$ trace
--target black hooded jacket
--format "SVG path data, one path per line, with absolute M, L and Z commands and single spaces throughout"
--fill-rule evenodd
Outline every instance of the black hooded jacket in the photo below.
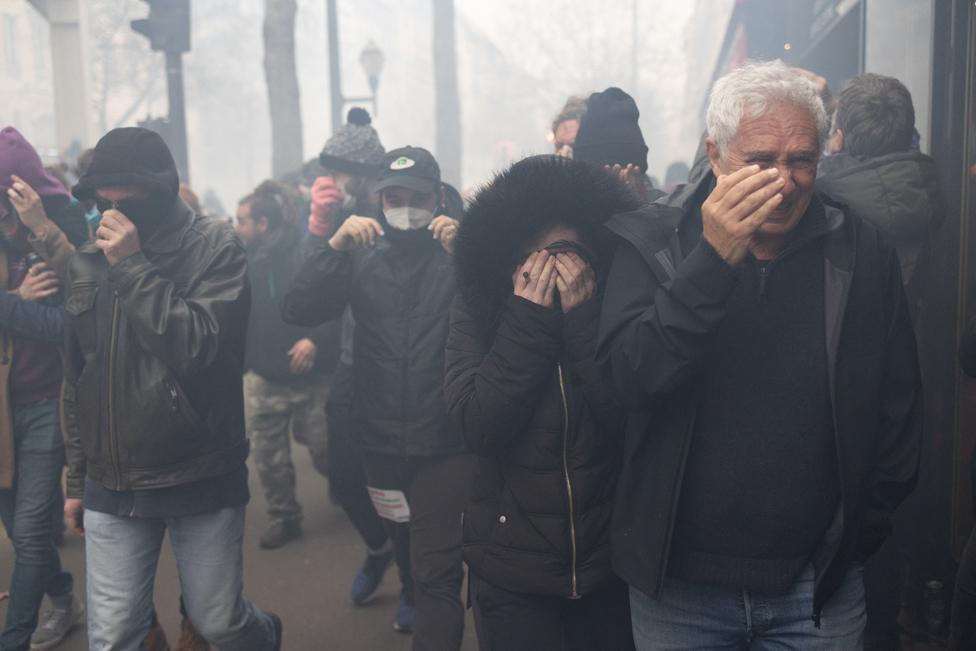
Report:
M 608 259 L 601 225 L 612 213 L 634 205 L 626 189 L 602 169 L 549 156 L 523 160 L 483 189 L 467 212 L 454 247 L 460 294 L 453 307 L 446 363 L 445 392 L 451 417 L 461 428 L 469 445 L 478 452 L 478 465 L 464 519 L 464 559 L 476 574 L 493 584 L 510 591 L 573 597 L 591 592 L 610 577 L 609 526 L 620 455 L 622 416 L 594 364 L 599 308 L 597 297 L 565 315 L 558 309 L 548 309 L 512 294 L 512 272 L 540 236 L 556 225 L 575 226 L 590 249 Z
M 97 188 L 112 185 L 136 185 L 169 206 L 150 236 L 143 238 L 141 251 L 112 266 L 92 243 L 79 248 L 68 269 L 70 292 L 66 301 L 64 417 L 68 464 L 67 497 L 82 498 L 86 477 L 112 491 L 166 488 L 220 476 L 241 469 L 249 451 L 243 423 L 242 372 L 250 297 L 245 250 L 229 225 L 198 216 L 176 195 L 176 168 L 161 138 L 143 129 L 121 129 L 109 133 L 97 144 L 91 166 L 74 190 L 77 197 L 90 197 Z

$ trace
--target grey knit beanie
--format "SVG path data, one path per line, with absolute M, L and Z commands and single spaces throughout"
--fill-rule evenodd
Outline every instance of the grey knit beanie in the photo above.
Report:
M 385 154 L 385 150 L 376 131 L 371 125 L 371 117 L 365 109 L 357 107 L 350 110 L 347 116 L 347 123 L 336 132 L 325 144 L 319 156 L 319 163 L 325 168 L 359 176 L 374 176 L 378 173 Z

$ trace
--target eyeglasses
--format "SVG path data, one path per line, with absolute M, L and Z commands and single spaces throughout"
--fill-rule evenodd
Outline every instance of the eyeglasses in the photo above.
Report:
M 119 203 L 118 201 L 110 200 L 98 197 L 95 198 L 95 207 L 99 213 L 103 213 L 109 210 L 120 210 Z
M 109 210 L 116 210 L 125 215 L 132 214 L 139 211 L 141 204 L 146 200 L 141 198 L 129 198 L 118 200 L 111 200 L 95 196 L 95 206 L 97 211 L 102 214 Z

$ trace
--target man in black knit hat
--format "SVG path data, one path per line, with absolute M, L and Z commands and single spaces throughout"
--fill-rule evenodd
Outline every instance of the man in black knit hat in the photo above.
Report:
M 587 101 L 587 109 L 581 120 L 573 151 L 573 158 L 603 166 L 621 178 L 640 202 L 646 204 L 663 195 L 661 191 L 654 189 L 646 174 L 648 149 L 639 125 L 639 111 L 634 99 L 620 88 L 611 87 L 601 92 L 593 93 Z
M 281 620 L 259 610 L 242 596 L 242 546 L 246 504 L 249 500 L 241 381 L 250 298 L 245 251 L 228 224 L 199 217 L 178 196 L 178 174 L 170 151 L 156 133 L 136 127 L 112 130 L 98 142 L 89 168 L 72 191 L 81 200 L 94 200 L 103 216 L 94 242 L 81 247 L 69 266 L 70 294 L 67 303 L 64 406 L 68 471 L 65 515 L 72 530 L 86 538 L 89 643 L 93 649 L 135 648 L 145 637 L 151 625 L 153 581 L 164 534 L 168 533 L 176 559 L 186 611 L 198 632 L 216 648 L 261 651 L 281 648 Z

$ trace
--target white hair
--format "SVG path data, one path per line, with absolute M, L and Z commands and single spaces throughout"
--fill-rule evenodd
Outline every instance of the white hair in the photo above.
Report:
M 780 60 L 764 62 L 750 62 L 717 80 L 710 95 L 706 118 L 708 136 L 715 144 L 722 156 L 726 153 L 728 144 L 736 136 L 743 116 L 760 117 L 776 106 L 794 106 L 808 111 L 815 124 L 818 136 L 818 151 L 823 148 L 829 128 L 828 117 L 822 100 L 813 82 L 795 72 Z

